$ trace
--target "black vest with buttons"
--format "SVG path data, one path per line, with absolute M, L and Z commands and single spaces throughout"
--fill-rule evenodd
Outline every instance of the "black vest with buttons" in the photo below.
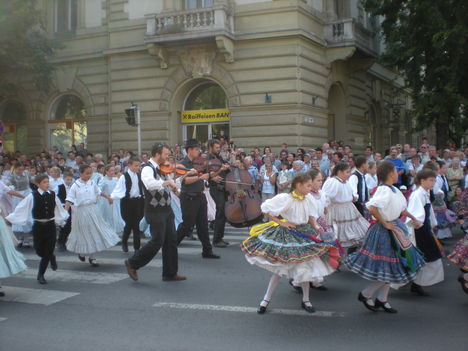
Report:
M 132 180 L 130 175 L 127 170 L 127 172 L 124 173 L 126 190 L 124 199 L 129 199 L 132 186 Z M 141 175 L 139 174 L 137 174 L 138 184 L 139 192 L 139 196 L 142 197 L 143 197 L 144 194 L 143 189 L 143 185 L 141 179 Z
M 53 191 L 45 192 L 41 195 L 37 190 L 32 193 L 34 199 L 33 204 L 32 215 L 34 219 L 49 219 L 54 218 L 55 214 L 55 208 L 56 204 L 55 199 L 55 194 Z
M 367 185 L 365 181 L 365 176 L 360 173 L 356 171 L 355 173 L 354 171 L 354 175 L 356 175 L 358 180 L 357 190 L 358 196 L 359 197 L 358 200 L 360 202 L 367 202 L 369 199 Z M 364 183 L 364 195 L 362 192 L 362 186 Z

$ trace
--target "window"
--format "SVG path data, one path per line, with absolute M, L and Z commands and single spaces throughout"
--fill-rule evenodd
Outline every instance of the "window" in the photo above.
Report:
M 78 0 L 54 0 L 54 33 L 74 33 L 77 27 L 78 9 Z
M 82 143 L 86 144 L 87 132 L 87 121 L 86 123 L 87 112 L 83 101 L 75 95 L 68 94 L 60 97 L 54 102 L 51 109 L 48 123 L 49 127 L 49 143 L 50 147 L 56 147 L 63 152 L 68 152 L 71 148 L 72 145 L 76 145 Z
M 213 0 L 185 0 L 185 8 L 188 9 L 202 8 L 211 7 L 213 6 Z
M 4 125 L 3 146 L 3 150 L 6 152 L 11 152 L 20 151 L 26 154 L 27 150 L 27 136 L 26 113 L 23 104 L 16 101 L 9 101 L 4 104 L 0 110 L 1 119 Z

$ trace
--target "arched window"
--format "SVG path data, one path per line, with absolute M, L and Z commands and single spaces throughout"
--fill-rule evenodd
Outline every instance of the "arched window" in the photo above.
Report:
M 86 120 L 87 114 L 85 106 L 82 100 L 74 94 L 65 94 L 56 99 L 51 108 L 48 124 L 49 126 L 49 141 L 50 147 L 58 147 L 62 152 L 66 152 L 70 150 L 72 145 L 76 145 L 82 143 L 86 144 L 87 132 L 87 124 Z
M 0 116 L 4 125 L 3 146 L 4 152 L 11 152 L 20 151 L 26 154 L 27 150 L 27 131 L 26 120 L 27 118 L 25 109 L 23 104 L 17 101 L 6 101 L 0 108 Z
M 227 97 L 222 87 L 215 83 L 210 81 L 211 82 L 205 82 L 195 87 L 187 96 L 184 106 L 184 111 L 198 111 L 203 110 L 208 113 L 211 110 L 227 109 L 228 107 Z M 203 121 L 183 122 L 183 138 L 185 139 L 196 138 L 199 142 L 204 143 L 209 139 L 224 136 L 227 140 L 229 136 L 229 120 L 218 120 Z

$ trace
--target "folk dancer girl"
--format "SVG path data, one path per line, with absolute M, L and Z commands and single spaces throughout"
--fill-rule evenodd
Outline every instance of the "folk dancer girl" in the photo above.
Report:
M 96 211 L 96 204 L 100 191 L 97 185 L 90 179 L 92 175 L 92 170 L 90 166 L 86 165 L 81 165 L 79 169 L 80 177 L 72 186 L 69 193 L 67 195 L 65 209 L 67 210 L 74 204 L 74 211 L 72 215 L 72 229 L 66 245 L 67 250 L 78 254 L 80 261 L 85 262 L 85 255 L 89 256 L 89 262 L 94 268 L 100 265 L 96 262 L 95 253 L 105 250 L 116 245 L 120 240 L 118 236 L 110 226 L 104 220 L 101 214 Z
M 247 239 L 241 244 L 241 248 L 245 255 L 248 262 L 259 266 L 273 273 L 265 295 L 259 306 L 258 313 L 264 314 L 281 276 L 285 276 L 293 280 L 293 284 L 302 288 L 303 296 L 301 307 L 309 313 L 316 312 L 309 299 L 309 291 L 310 283 L 321 283 L 324 277 L 334 272 L 338 264 L 339 253 L 337 249 L 331 245 L 322 242 L 316 238 L 318 225 L 311 215 L 315 210 L 310 192 L 312 185 L 311 177 L 306 174 L 299 174 L 293 180 L 290 193 L 283 193 L 265 201 L 261 206 L 263 213 L 272 220 L 268 223 L 255 226 L 251 229 L 251 237 Z M 281 221 L 277 216 L 283 217 Z
M 422 286 L 430 286 L 438 283 L 444 280 L 444 273 L 441 249 L 433 230 L 437 225 L 437 221 L 430 200 L 430 192 L 434 186 L 436 177 L 436 173 L 430 169 L 425 168 L 417 173 L 415 181 L 417 188 L 410 196 L 408 206 L 408 211 L 411 212 L 419 223 L 423 223 L 422 226 L 415 225 L 411 218 L 406 219 L 406 223 L 418 248 L 423 253 L 426 263 L 417 276 L 411 286 L 411 292 L 415 293 L 421 296 L 429 295 L 423 290 Z
M 326 216 L 327 222 L 333 229 L 337 236 L 338 241 L 343 248 L 349 248 L 348 254 L 361 244 L 366 234 L 369 224 L 354 206 L 353 201 L 358 199 L 353 197 L 353 190 L 347 181 L 350 176 L 350 166 L 345 162 L 338 162 L 333 169 L 332 177 L 328 178 L 323 185 L 322 192 L 328 197 L 330 204 Z
M 369 310 L 376 311 L 380 308 L 389 313 L 397 313 L 396 309 L 392 308 L 388 301 L 388 295 L 391 284 L 405 284 L 415 279 L 417 273 L 425 263 L 421 254 L 412 244 L 408 237 L 407 227 L 398 219 L 402 214 L 412 220 L 415 226 L 422 225 L 413 215 L 406 210 L 406 200 L 401 192 L 391 184 L 397 183 L 398 174 L 394 164 L 388 161 L 383 161 L 378 167 L 377 173 L 380 185 L 372 198 L 367 204 L 370 212 L 377 220 L 368 230 L 363 244 L 361 248 L 347 257 L 344 262 L 350 270 L 366 279 L 375 281 L 359 293 L 358 298 Z

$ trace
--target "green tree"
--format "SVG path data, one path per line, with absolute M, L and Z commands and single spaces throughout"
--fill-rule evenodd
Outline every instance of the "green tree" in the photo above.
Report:
M 458 144 L 468 128 L 467 112 L 468 90 L 468 0 L 363 0 L 366 10 L 375 16 L 382 18 L 382 34 L 386 44 L 386 50 L 382 56 L 384 62 L 399 69 L 406 80 L 413 102 L 412 114 L 417 121 L 417 129 L 422 129 L 432 125 L 436 127 L 437 146 L 443 148 L 450 139 Z
M 48 39 L 44 30 L 43 13 L 37 9 L 35 0 L 0 0 L 0 88 L 9 90 L 13 87 L 8 82 L 6 78 L 12 74 L 20 74 L 29 75 L 33 80 L 38 89 L 47 91 L 50 87 L 52 82 L 53 65 L 47 60 L 59 46 L 54 42 Z

